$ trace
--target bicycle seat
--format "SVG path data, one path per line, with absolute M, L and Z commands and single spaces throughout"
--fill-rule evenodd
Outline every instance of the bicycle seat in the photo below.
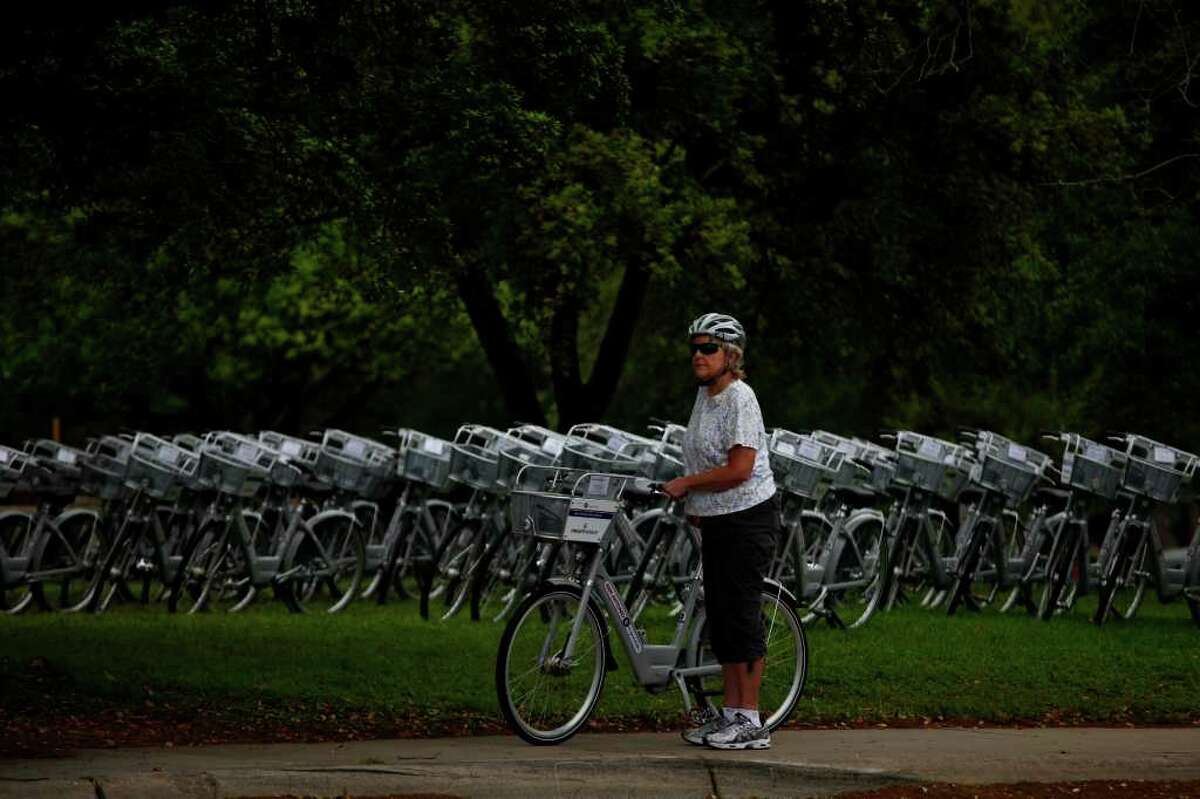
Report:
M 866 502 L 867 503 L 873 503 L 877 498 L 876 492 L 870 490 L 859 486 L 840 485 L 832 488 L 831 492 L 845 501 L 856 503 Z
M 1055 500 L 1064 501 L 1069 500 L 1072 496 L 1072 492 L 1064 488 L 1048 487 L 1038 487 L 1035 491 L 1036 496 L 1042 499 L 1049 500 Z

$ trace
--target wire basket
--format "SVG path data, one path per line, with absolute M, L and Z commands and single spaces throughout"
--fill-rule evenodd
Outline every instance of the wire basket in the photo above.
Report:
M 451 446 L 450 480 L 477 490 L 486 491 L 503 490 L 498 484 L 500 466 L 498 446 L 499 441 L 506 437 L 504 432 L 490 427 L 479 425 L 463 425 L 459 429 Z
M 846 455 L 836 448 L 821 443 L 808 436 L 777 428 L 772 432 L 769 443 L 769 459 L 778 486 L 783 490 L 806 499 L 820 499 L 828 490 L 840 469 Z
M 450 477 L 454 481 L 475 489 L 486 491 L 493 490 L 497 484 L 499 469 L 499 453 L 477 444 L 460 444 L 456 443 L 451 445 Z
M 559 467 L 527 466 L 519 472 L 509 499 L 509 519 L 514 532 L 549 540 L 600 544 L 610 535 L 615 518 L 622 508 L 621 495 L 631 475 L 597 473 Z
M 654 457 L 646 474 L 648 478 L 657 482 L 666 482 L 684 475 L 685 471 L 681 448 L 673 444 L 667 443 L 660 443 L 654 452 Z
M 133 441 L 128 438 L 113 436 L 105 436 L 89 441 L 82 464 L 82 476 L 81 491 L 90 496 L 104 500 L 122 498 L 127 492 L 125 477 Z
M 976 433 L 976 444 L 979 460 L 971 469 L 971 481 L 983 488 L 1003 494 L 1013 506 L 1022 504 L 1029 498 L 1050 462 L 1050 457 L 1040 452 L 1027 448 L 999 435 L 986 431 Z
M 230 497 L 245 498 L 253 497 L 265 486 L 269 473 L 269 468 L 264 468 L 253 462 L 239 460 L 220 446 L 213 444 L 204 444 L 199 452 L 200 458 L 197 474 L 199 484 L 204 488 Z
M 514 437 L 508 437 L 497 440 L 498 459 L 496 484 L 505 489 L 510 489 L 515 483 L 517 474 L 525 467 L 530 465 L 541 466 L 549 466 L 555 462 L 556 456 L 544 450 L 539 446 Z
M 556 463 L 566 468 L 606 473 L 641 474 L 643 466 L 640 459 L 626 455 L 597 442 L 582 437 L 570 436 L 565 443 Z
M 1109 500 L 1114 499 L 1120 489 L 1128 459 L 1125 453 L 1075 434 L 1069 434 L 1062 459 L 1061 481 L 1066 485 Z
M 937 495 L 953 502 L 966 484 L 974 461 L 968 449 L 951 442 L 909 431 L 899 431 L 897 435 L 895 473 L 892 480 L 899 485 Z
M 276 453 L 279 458 L 288 462 L 304 464 L 310 467 L 315 463 L 321 448 L 320 443 L 272 431 L 261 431 L 257 437 L 259 442 Z
M 1163 503 L 1175 502 L 1183 485 L 1191 479 L 1197 467 L 1197 456 L 1141 436 L 1131 435 L 1127 437 L 1128 464 L 1124 474 L 1123 484 L 1126 490 Z
M 45 499 L 68 500 L 78 493 L 82 475 L 81 461 L 83 452 L 49 439 L 36 439 L 25 442 L 24 452 L 28 457 L 30 467 L 25 470 L 18 487 L 34 496 Z
M 415 431 L 406 431 L 402 446 L 402 455 L 398 461 L 401 478 L 427 485 L 438 490 L 446 490 L 450 484 L 451 446 L 447 441 Z
M 197 473 L 198 459 L 197 455 L 173 443 L 150 434 L 142 433 L 136 436 L 130 453 L 125 476 L 126 486 L 161 501 L 172 502 L 178 498 L 182 490 Z
M 0 499 L 8 497 L 20 481 L 28 462 L 28 456 L 18 450 L 0 445 Z
M 325 431 L 315 459 L 314 468 L 319 479 L 336 489 L 354 494 L 365 499 L 381 499 L 390 492 L 396 467 L 396 456 L 392 447 L 377 441 L 338 430 L 333 429 Z
M 555 458 L 559 455 L 568 435 L 538 425 L 526 424 L 521 424 L 506 430 L 506 435 L 534 445 L 549 455 Z

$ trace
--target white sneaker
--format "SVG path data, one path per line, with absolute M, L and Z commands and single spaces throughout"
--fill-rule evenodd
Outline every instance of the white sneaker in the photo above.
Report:
M 723 729 L 707 735 L 704 740 L 705 744 L 712 748 L 726 750 L 759 749 L 770 749 L 770 734 L 766 728 L 756 724 L 741 713 L 736 713 L 733 721 L 728 723 Z
M 705 722 L 695 727 L 686 730 L 681 733 L 683 739 L 690 744 L 703 747 L 707 736 L 723 729 L 729 723 L 721 711 L 710 711 Z

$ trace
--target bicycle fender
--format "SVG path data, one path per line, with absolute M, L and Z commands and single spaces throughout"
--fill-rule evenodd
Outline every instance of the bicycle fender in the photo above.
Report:
M 775 594 L 788 603 L 790 607 L 795 608 L 800 604 L 792 592 L 776 580 L 769 578 L 764 578 L 762 590 L 766 593 Z
M 833 523 L 824 513 L 809 509 L 801 510 L 800 519 L 809 521 L 818 522 L 828 530 L 833 527 Z
M 345 520 L 356 526 L 361 527 L 361 524 L 353 513 L 339 509 L 327 509 L 302 522 L 302 526 L 311 529 L 318 524 L 331 518 Z M 303 535 L 294 535 L 287 543 L 281 558 L 281 563 L 287 564 L 295 555 L 303 540 Z
M 656 508 L 639 513 L 630 520 L 630 526 L 636 531 L 641 523 L 648 520 L 660 517 L 668 517 L 668 521 L 674 523 L 678 523 L 678 517 L 669 513 L 663 508 Z
M 619 666 L 612 649 L 605 609 L 594 593 L 589 598 L 589 604 L 595 612 L 600 623 L 603 638 L 605 642 L 606 670 L 610 672 L 618 670 Z M 553 589 L 566 589 L 580 594 L 582 590 L 579 585 L 573 581 L 565 578 L 556 577 L 546 580 L 539 593 L 543 593 Z
M 860 526 L 869 521 L 879 522 L 881 525 L 885 523 L 885 515 L 880 511 L 874 508 L 859 508 L 850 512 L 845 525 L 845 529 L 850 532 L 854 531 Z
M 64 523 L 80 517 L 89 517 L 98 522 L 100 518 L 98 511 L 90 509 L 81 509 L 77 508 L 64 511 L 54 518 L 54 524 L 61 528 Z
M 329 518 L 340 518 L 348 520 L 354 524 L 361 526 L 361 524 L 352 512 L 340 509 L 332 508 L 321 511 L 305 521 L 310 525 L 316 524 Z
M 27 519 L 32 518 L 32 513 L 24 511 L 12 510 L 9 510 L 0 512 L 0 523 L 1 523 L 10 518 L 23 518 Z

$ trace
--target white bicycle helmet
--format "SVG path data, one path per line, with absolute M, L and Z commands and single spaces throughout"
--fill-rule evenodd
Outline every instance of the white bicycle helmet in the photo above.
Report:
M 698 317 L 691 323 L 688 333 L 689 339 L 698 335 L 707 335 L 715 339 L 732 344 L 744 350 L 746 345 L 746 335 L 743 326 L 733 317 L 725 314 L 715 313 L 707 313 Z

